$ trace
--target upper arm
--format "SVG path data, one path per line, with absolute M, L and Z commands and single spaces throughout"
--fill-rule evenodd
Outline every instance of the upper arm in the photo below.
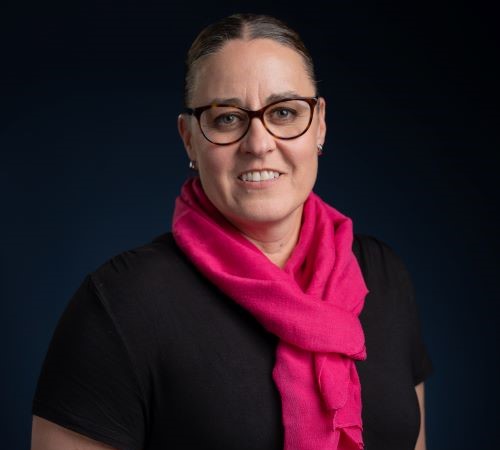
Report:
M 75 439 L 75 433 L 103 443 L 121 450 L 139 450 L 144 444 L 146 421 L 145 413 L 146 409 L 144 397 L 133 365 L 115 322 L 104 307 L 88 276 L 70 301 L 57 326 L 48 349 L 37 384 L 32 407 L 32 414 L 46 421 L 34 420 L 36 438 L 41 432 L 45 439 Z
M 415 388 L 420 410 L 420 428 L 415 450 L 426 450 L 425 422 L 425 412 L 424 389 L 424 382 L 420 382 Z
M 32 424 L 31 450 L 113 450 L 114 448 L 94 440 L 42 418 L 35 415 L 34 414 Z
M 398 308 L 397 320 L 404 334 L 402 360 L 405 364 L 409 363 L 408 371 L 411 378 L 404 381 L 412 384 L 407 387 L 415 391 L 420 412 L 420 423 L 415 450 L 426 450 L 425 435 L 425 419 L 424 382 L 432 372 L 433 366 L 422 336 L 421 325 L 418 312 L 415 289 L 409 272 L 402 260 L 391 247 L 376 238 L 357 235 L 356 244 L 353 248 L 364 271 L 363 273 L 371 288 L 370 282 L 382 291 L 393 287 L 397 295 L 398 303 L 391 310 L 392 314 Z M 381 270 L 368 271 L 368 267 L 377 267 Z M 414 407 L 413 401 L 410 407 Z M 377 274 L 376 278 L 372 273 Z M 416 434 L 412 434 L 413 439 Z

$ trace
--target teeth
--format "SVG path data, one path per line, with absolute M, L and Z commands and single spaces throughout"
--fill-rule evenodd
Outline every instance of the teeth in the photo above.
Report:
M 257 182 L 269 180 L 276 178 L 280 176 L 279 172 L 273 171 L 264 170 L 262 171 L 255 171 L 247 172 L 241 175 L 240 178 L 244 181 Z

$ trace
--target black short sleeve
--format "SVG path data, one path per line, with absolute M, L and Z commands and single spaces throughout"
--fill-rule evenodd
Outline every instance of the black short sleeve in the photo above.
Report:
M 357 362 L 361 385 L 363 407 L 362 412 L 365 444 L 367 449 L 402 450 L 414 449 L 420 427 L 420 413 L 415 386 L 426 379 L 433 369 L 423 341 L 412 280 L 404 262 L 392 248 L 384 242 L 372 236 L 357 235 L 353 247 L 369 291 L 360 318 L 365 334 L 367 353 L 367 360 Z
M 414 285 L 410 274 L 404 262 L 387 243 L 379 243 L 384 246 L 388 255 L 387 260 L 392 262 L 394 272 L 397 274 L 397 278 L 400 285 L 400 289 L 402 293 L 401 298 L 405 300 L 408 317 L 410 345 L 410 353 L 412 368 L 413 382 L 415 386 L 421 383 L 431 374 L 433 369 L 431 360 L 423 340 L 420 317 L 419 316 Z
M 33 402 L 32 413 L 67 428 L 121 450 L 139 450 L 144 447 L 145 417 L 143 397 L 131 361 L 117 329 L 100 300 L 90 276 L 87 276 L 72 298 L 59 321 L 51 341 L 39 378 Z
M 416 299 L 415 291 L 411 276 L 404 262 L 394 250 L 386 243 L 372 236 L 357 234 L 353 244 L 353 251 L 357 258 L 370 291 L 361 318 L 369 334 L 367 338 L 371 339 L 372 348 L 386 348 L 389 342 L 396 337 L 400 340 L 404 350 L 399 357 L 408 362 L 413 384 L 417 385 L 426 379 L 433 371 L 433 366 L 422 337 L 421 326 Z M 390 317 L 392 322 L 399 325 L 391 327 L 388 323 L 385 329 L 387 334 L 382 333 L 382 323 Z M 389 336 L 385 342 L 384 335 Z

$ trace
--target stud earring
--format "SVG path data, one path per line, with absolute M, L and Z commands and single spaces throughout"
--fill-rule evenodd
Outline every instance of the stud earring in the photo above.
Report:
M 190 169 L 195 171 L 198 170 L 196 165 L 196 161 L 192 160 L 190 160 L 189 163 L 189 167 Z
M 317 146 L 318 152 L 317 150 L 318 155 L 322 155 L 323 153 L 323 145 L 321 144 L 317 144 Z

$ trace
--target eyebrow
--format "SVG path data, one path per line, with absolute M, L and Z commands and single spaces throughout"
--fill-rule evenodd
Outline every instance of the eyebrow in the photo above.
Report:
M 291 91 L 286 91 L 269 95 L 264 102 L 267 104 L 284 99 L 303 97 L 296 92 L 289 90 Z M 239 98 L 234 97 L 232 98 L 214 98 L 209 104 L 228 104 L 243 107 L 243 101 Z

